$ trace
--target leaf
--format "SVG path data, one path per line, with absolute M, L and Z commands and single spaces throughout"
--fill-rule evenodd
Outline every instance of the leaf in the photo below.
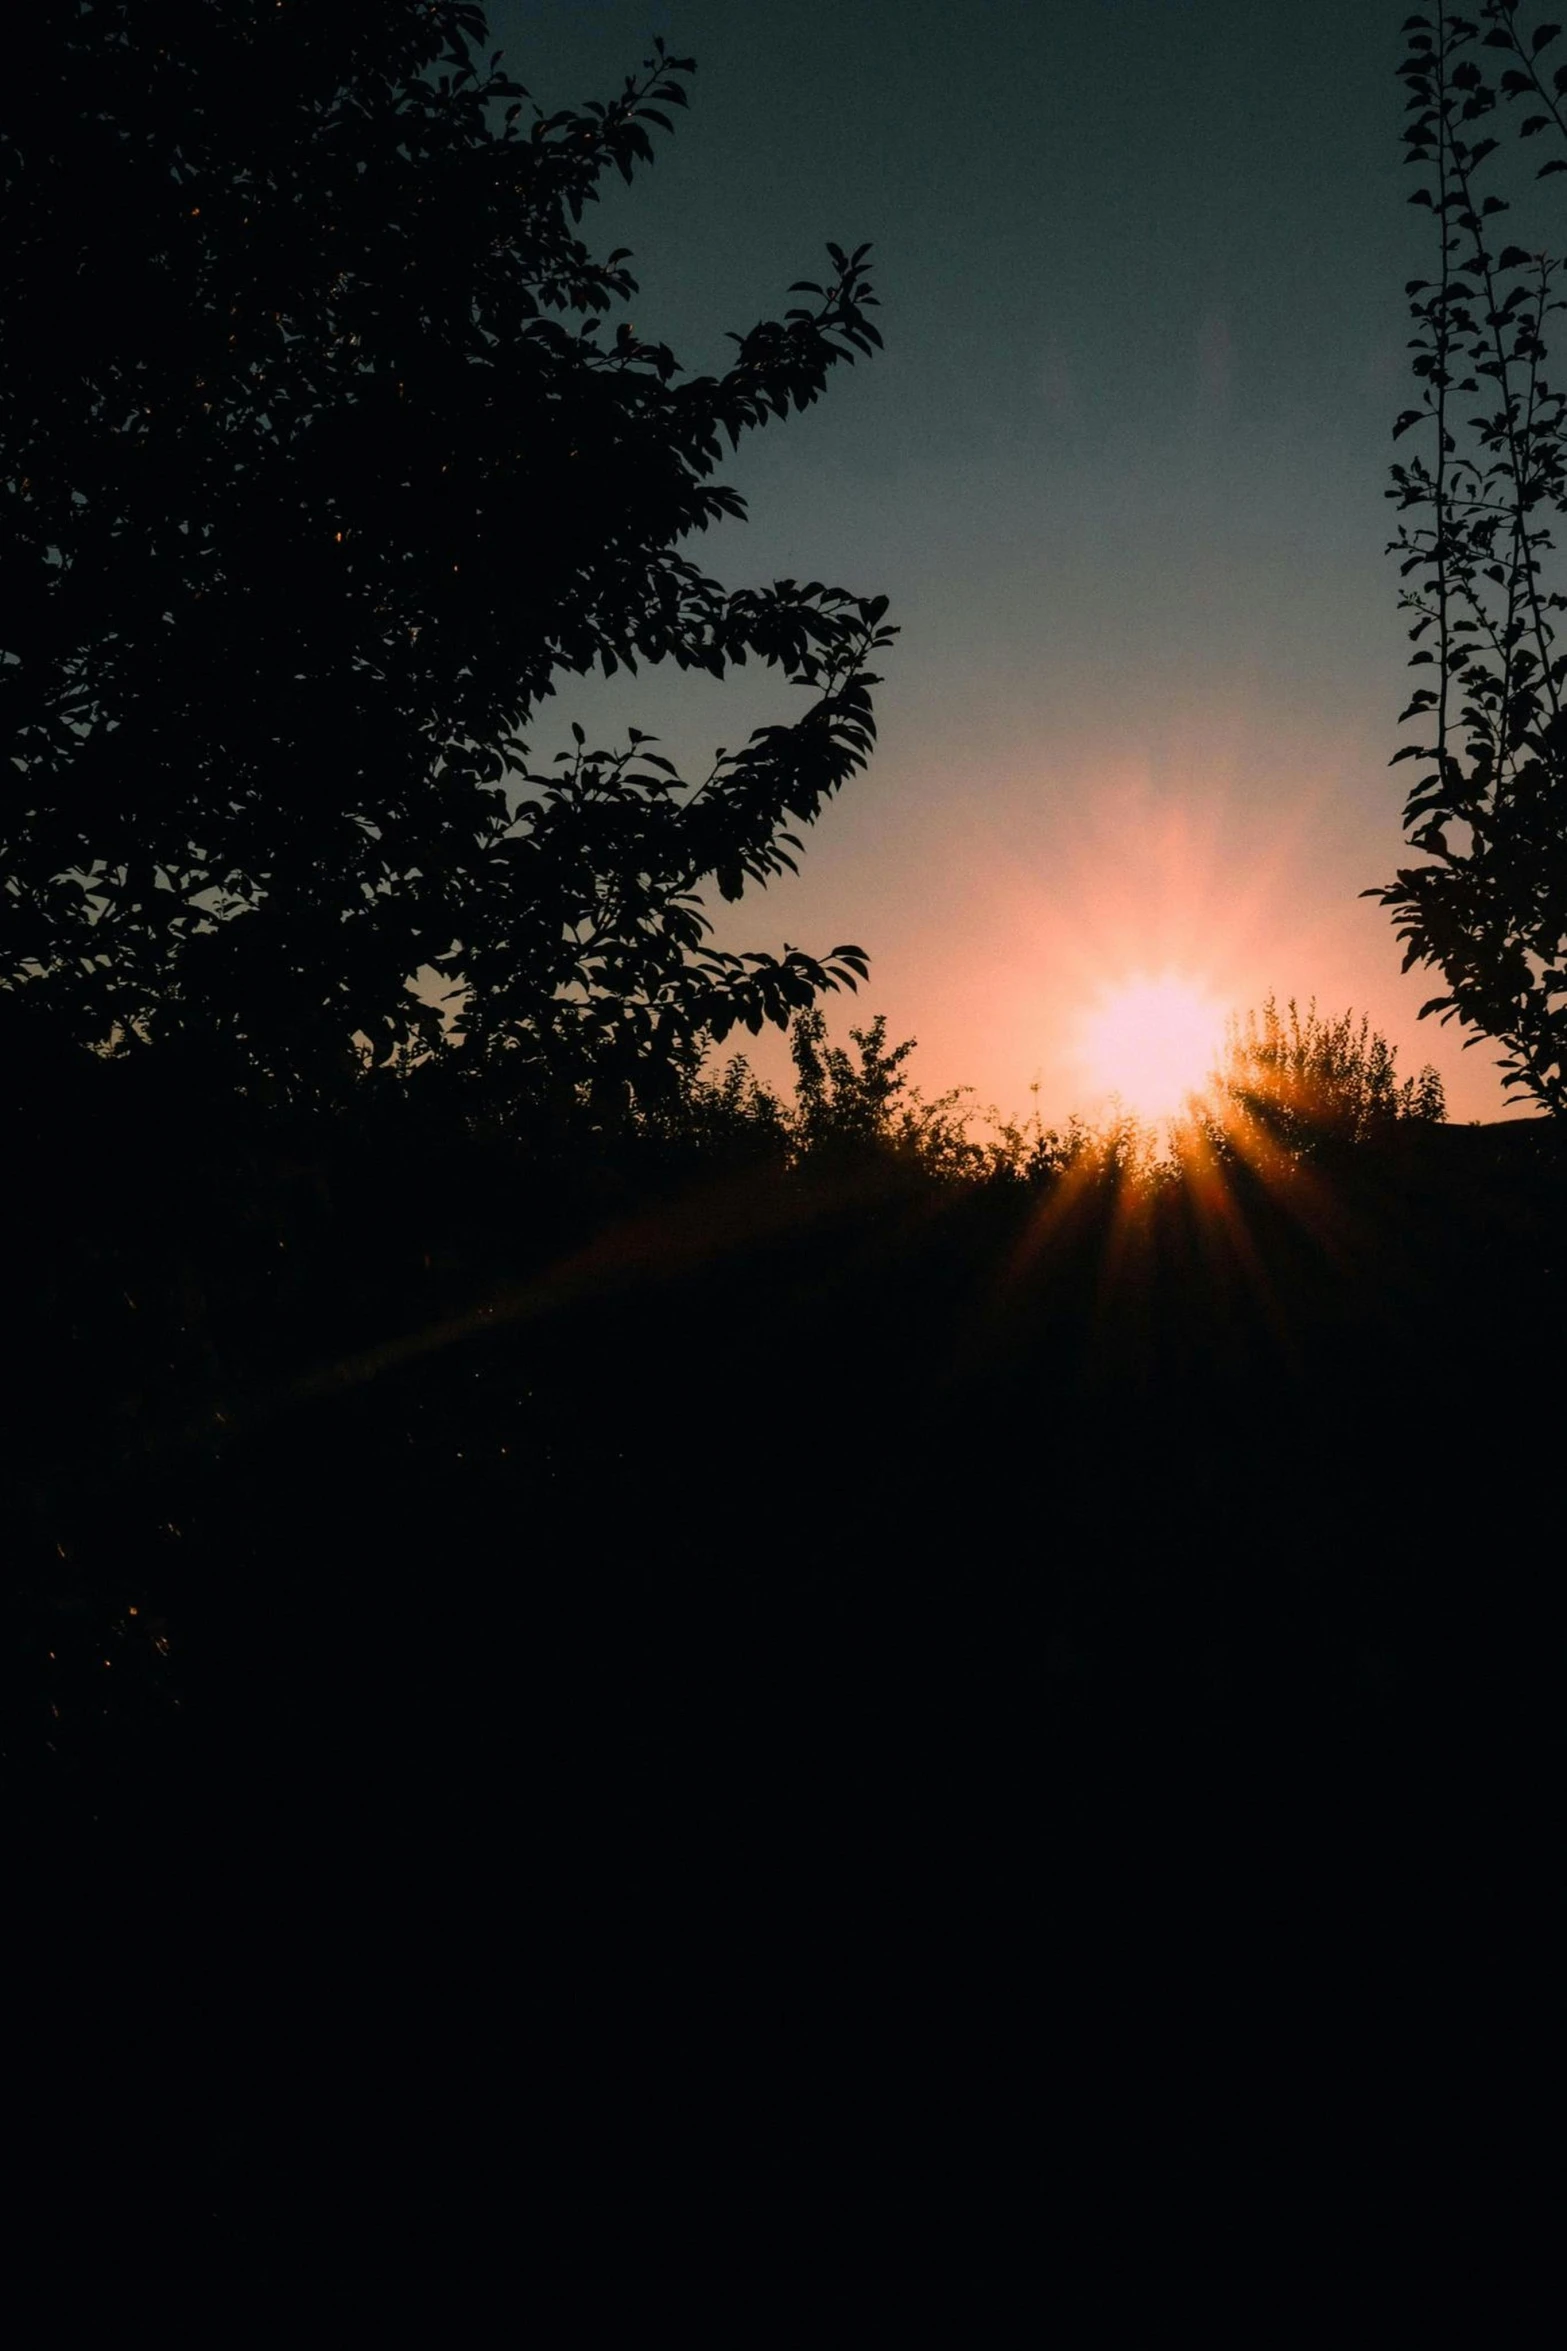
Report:
M 248 807 L 232 806 L 215 780 L 199 810 L 214 869 L 250 895 L 271 862 L 298 902 L 297 936 L 277 937 L 275 993 L 298 1000 L 303 1031 L 324 1005 L 347 1006 L 383 1052 L 374 993 L 461 931 L 477 994 L 522 1037 L 555 1040 L 562 1061 L 653 1039 L 651 1006 L 691 1043 L 729 1017 L 697 993 L 680 892 L 766 877 L 786 852 L 776 833 L 791 797 L 810 815 L 845 779 L 870 730 L 863 676 L 822 724 L 782 727 L 729 791 L 721 779 L 697 814 L 673 806 L 680 777 L 632 728 L 629 752 L 586 754 L 583 725 L 535 772 L 514 732 L 564 681 L 641 656 L 722 672 L 746 650 L 730 643 L 722 593 L 674 552 L 693 526 L 738 505 L 736 493 L 692 489 L 723 443 L 816 398 L 828 359 L 865 349 L 863 248 L 842 252 L 830 321 L 757 328 L 733 377 L 665 393 L 669 370 L 623 344 L 620 370 L 587 338 L 618 291 L 628 247 L 601 261 L 570 234 L 600 180 L 646 156 L 684 97 L 674 59 L 629 78 L 624 94 L 499 135 L 505 89 L 466 60 L 473 0 L 381 12 L 345 50 L 329 154 L 304 147 L 286 193 L 243 137 L 203 129 L 204 238 L 213 285 L 170 281 L 199 351 L 209 330 L 226 349 L 261 257 L 287 244 L 277 348 L 251 372 L 275 416 L 263 491 L 241 435 L 200 452 L 201 549 L 177 585 L 198 613 L 208 571 L 239 599 L 271 593 L 279 625 L 242 666 L 190 630 L 172 640 L 167 740 L 191 740 L 193 774 L 230 773 L 241 706 L 265 711 L 263 731 L 241 753 Z M 284 561 L 256 569 L 251 539 L 280 554 L 272 514 L 320 518 L 327 445 L 343 512 L 362 516 L 382 480 L 372 588 L 310 610 L 307 658 Z M 326 777 L 355 738 L 371 746 L 363 782 L 341 785 L 384 822 L 389 846 L 367 884 L 339 841 L 358 816 L 330 782 L 306 804 L 285 783 L 307 760 Z M 434 254 L 484 365 L 416 368 Z M 127 14 L 128 73 L 105 103 L 107 128 L 140 152 L 156 25 Z M 136 614 L 136 566 L 95 590 L 94 645 L 113 643 Z M 558 478 L 519 444 L 517 417 L 547 416 L 561 428 Z M 395 386 L 418 445 L 390 447 L 375 431 L 376 401 Z M 218 117 L 199 43 L 180 67 L 197 122 Z M 362 352 L 348 399 L 332 351 L 346 322 Z M 349 282 L 344 296 L 341 188 L 358 180 Z M 789 675 L 807 677 L 806 633 L 779 631 Z M 480 798 L 511 766 L 516 805 L 504 818 Z M 283 43 L 276 119 L 288 119 L 294 46 Z M 149 228 L 132 175 L 124 184 L 132 244 Z M 68 677 L 50 713 L 67 729 L 81 684 Z M 321 433 L 301 457 L 305 437 L 283 425 L 320 412 Z M 149 855 L 167 850 L 148 794 Z M 48 232 L 46 188 L 22 206 Z M 572 981 L 585 997 L 566 1010 L 551 995 Z M 127 916 L 152 897 L 139 883 L 123 897 Z M 61 806 L 82 798 L 60 761 Z M 220 229 L 226 198 L 236 226 L 225 256 Z M 245 207 L 259 214 L 256 237 L 238 238 Z M 851 599 L 842 626 L 827 651 L 849 648 Z M 504 209 L 502 268 L 490 239 Z M 363 291 L 403 284 L 395 304 Z

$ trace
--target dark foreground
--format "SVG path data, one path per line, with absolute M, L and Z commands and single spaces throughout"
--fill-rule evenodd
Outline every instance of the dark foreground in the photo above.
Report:
M 1221 2231 L 1294 2225 L 1304 2165 L 1346 2245 L 1432 2166 L 1527 2229 L 1538 2045 L 1533 1981 L 1558 1822 L 1564 1148 L 1547 1129 L 1409 1131 L 1275 1185 L 1138 1206 L 1113 1186 L 956 1193 L 882 1170 L 586 1190 L 579 1178 L 517 1198 L 492 1168 L 445 1189 L 378 1169 L 294 1170 L 221 1299 L 202 1278 L 221 1193 L 164 1203 L 160 1250 L 33 1283 L 31 1402 L 14 1421 L 9 1480 L 17 1575 L 7 1754 L 12 1850 L 69 2016 L 62 2063 L 109 2069 L 122 2122 L 170 2125 L 176 2152 L 150 2182 L 109 2134 L 108 2186 L 149 2196 L 181 2240 L 252 2245 L 280 2226 L 319 2230 L 345 2176 L 379 2213 L 504 2241 L 521 2213 L 724 2230 L 792 2212 L 813 2239 L 889 2210 L 979 2214 L 1056 2242 L 1186 2187 Z M 1482 2164 L 1457 2116 L 1496 2096 L 1508 2111 Z M 132 1314 L 161 1317 L 161 1385 Z M 128 1297 L 125 1329 L 102 1319 L 109 1272 Z

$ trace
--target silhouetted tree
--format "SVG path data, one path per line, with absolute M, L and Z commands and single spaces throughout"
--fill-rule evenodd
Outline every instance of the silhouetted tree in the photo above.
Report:
M 42 1008 L 79 1046 L 182 1041 L 228 1082 L 308 1099 L 359 1066 L 441 1048 L 441 1018 L 409 982 L 431 968 L 460 996 L 465 1063 L 505 1067 L 517 1092 L 644 1091 L 735 1025 L 779 1021 L 865 970 L 860 950 L 735 957 L 709 947 L 702 887 L 730 898 L 791 864 L 795 834 L 867 759 L 885 601 L 792 580 L 730 593 L 679 550 L 689 534 L 744 507 L 714 475 L 726 442 L 816 401 L 833 366 L 877 344 L 864 255 L 832 248 L 833 276 L 783 317 L 751 328 L 723 374 L 684 380 L 671 351 L 604 317 L 635 288 L 622 250 L 595 260 L 576 230 L 606 171 L 631 178 L 692 68 L 661 49 L 613 102 L 545 116 L 481 48 L 484 12 L 462 0 L 110 0 L 32 10 L 11 32 L 0 130 L 6 233 L 0 248 L 0 495 L 4 517 L 0 716 L 8 766 L 0 838 L 0 1006 Z M 629 752 L 576 752 L 536 771 L 521 732 L 560 676 L 666 659 L 719 676 L 751 657 L 776 665 L 810 702 L 689 785 L 634 732 Z
M 1439 1074 L 1431 1064 L 1402 1082 L 1398 1077 L 1396 1051 L 1361 1015 L 1358 1024 L 1351 1010 L 1332 1020 L 1319 1015 L 1314 1000 L 1302 1011 L 1293 998 L 1282 1010 L 1270 993 L 1259 1010 L 1231 1022 L 1217 1078 L 1218 1094 L 1261 1122 L 1287 1146 L 1301 1151 L 1327 1139 L 1359 1143 L 1390 1122 L 1416 1120 L 1434 1124 L 1446 1120 L 1445 1094 Z
M 797 1017 L 790 1034 L 790 1051 L 796 1075 L 797 1119 L 802 1147 L 808 1149 L 835 1146 L 862 1147 L 885 1140 L 891 1133 L 894 1107 L 909 1087 L 902 1067 L 916 1047 L 912 1038 L 888 1049 L 886 1016 L 878 1014 L 868 1028 L 850 1031 L 860 1064 L 843 1048 L 829 1044 L 822 1013 L 812 1010 Z
M 1393 547 L 1402 555 L 1417 663 L 1438 672 L 1401 715 L 1434 723 L 1434 736 L 1397 754 L 1423 763 L 1404 815 L 1411 843 L 1431 858 L 1373 893 L 1395 913 L 1408 967 L 1421 962 L 1442 972 L 1448 990 L 1421 1008 L 1462 1022 L 1505 1046 L 1505 1081 L 1560 1115 L 1567 1111 L 1567 718 L 1561 702 L 1567 659 L 1554 653 L 1554 615 L 1567 601 L 1547 576 L 1554 518 L 1567 506 L 1567 393 L 1546 378 L 1546 319 L 1561 307 L 1559 259 L 1494 240 L 1493 223 L 1510 205 L 1479 182 L 1500 141 L 1471 129 L 1496 114 L 1499 99 L 1527 108 L 1517 136 L 1567 143 L 1567 68 L 1542 64 L 1561 27 L 1524 21 L 1517 0 L 1486 0 L 1477 21 L 1443 13 L 1409 17 L 1407 157 L 1432 175 L 1410 200 L 1435 212 L 1437 278 L 1410 282 L 1421 403 L 1400 416 L 1395 432 L 1428 428 L 1427 452 L 1393 469 L 1393 498 L 1426 521 L 1403 525 Z M 1489 77 L 1477 50 L 1497 51 L 1509 62 Z M 1539 167 L 1542 181 L 1567 170 L 1559 152 Z

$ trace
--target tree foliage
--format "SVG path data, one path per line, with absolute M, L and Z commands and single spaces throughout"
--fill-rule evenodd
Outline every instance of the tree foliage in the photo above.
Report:
M 1561 260 L 1498 236 L 1510 199 L 1485 187 L 1502 142 L 1483 126 L 1522 106 L 1517 141 L 1540 141 L 1537 178 L 1552 185 L 1567 168 L 1567 65 L 1549 66 L 1561 27 L 1533 20 L 1517 0 L 1486 0 L 1477 20 L 1443 13 L 1408 18 L 1406 155 L 1426 176 L 1410 201 L 1433 212 L 1437 276 L 1409 284 L 1420 402 L 1399 416 L 1396 433 L 1422 432 L 1422 452 L 1394 467 L 1391 494 L 1408 517 L 1397 535 L 1418 666 L 1434 671 L 1401 716 L 1421 721 L 1425 736 L 1396 755 L 1421 762 L 1404 814 L 1409 841 L 1431 861 L 1403 869 L 1375 895 L 1395 913 L 1406 961 L 1440 970 L 1447 988 L 1421 1009 L 1457 1019 L 1505 1047 L 1505 1081 L 1559 1114 L 1567 1111 L 1567 720 L 1561 701 L 1567 658 L 1555 653 L 1556 615 L 1566 604 L 1553 563 L 1557 522 L 1567 504 L 1567 393 L 1547 376 L 1547 322 L 1561 307 Z
M 1390 1122 L 1415 1120 L 1433 1124 L 1447 1117 L 1441 1077 L 1431 1064 L 1400 1082 L 1395 1049 L 1361 1017 L 1348 1010 L 1334 1020 L 1320 1015 L 1313 1000 L 1303 1011 L 1292 998 L 1282 1010 L 1270 993 L 1261 1007 L 1230 1023 L 1215 1090 L 1221 1098 L 1257 1120 L 1290 1149 L 1304 1151 L 1327 1139 L 1361 1144 Z
M 704 887 L 731 899 L 792 865 L 799 833 L 868 757 L 886 603 L 813 582 L 726 590 L 683 551 L 692 534 L 745 509 L 715 470 L 743 435 L 812 405 L 835 367 L 878 344 L 864 252 L 831 248 L 831 277 L 742 335 L 723 373 L 685 378 L 671 351 L 609 316 L 636 288 L 623 249 L 595 259 L 577 232 L 607 172 L 630 179 L 685 98 L 691 62 L 657 52 L 614 100 L 547 116 L 484 49 L 484 12 L 465 0 L 102 0 L 34 9 L 14 28 L 0 129 L 7 234 L 0 248 L 0 502 L 3 519 L 0 991 L 88 1047 L 142 1038 L 215 1056 L 232 1080 L 309 1098 L 368 1055 L 383 1066 L 443 1047 L 442 1020 L 410 981 L 431 968 L 458 994 L 466 1063 L 506 1069 L 517 1091 L 650 1090 L 739 1022 L 757 1030 L 864 974 L 862 952 L 735 956 L 710 946 Z M 523 733 L 561 678 L 667 660 L 717 676 L 761 659 L 808 700 L 688 781 L 634 732 L 629 747 L 535 763 Z

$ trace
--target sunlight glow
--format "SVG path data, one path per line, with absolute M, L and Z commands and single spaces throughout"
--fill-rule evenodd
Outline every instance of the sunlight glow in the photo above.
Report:
M 1157 976 L 1135 975 L 1106 989 L 1081 1021 L 1078 1056 L 1085 1075 L 1099 1096 L 1116 1098 L 1127 1112 L 1147 1121 L 1178 1116 L 1194 1093 L 1202 1092 L 1215 1066 L 1223 1040 L 1226 1009 L 1199 981 L 1168 971 Z

